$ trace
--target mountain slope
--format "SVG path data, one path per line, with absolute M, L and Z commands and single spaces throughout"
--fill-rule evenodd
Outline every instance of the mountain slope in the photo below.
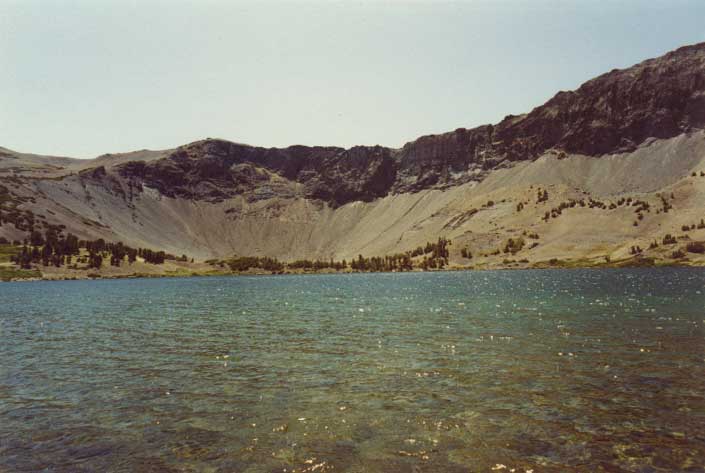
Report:
M 700 221 L 705 195 L 705 162 L 705 43 L 682 48 L 623 70 L 615 70 L 587 82 L 574 92 L 562 92 L 525 115 L 508 117 L 497 124 L 421 137 L 397 150 L 378 146 L 264 148 L 210 139 L 167 150 L 107 155 L 88 161 L 32 156 L 0 149 L 0 184 L 7 189 L 5 216 L 11 206 L 16 212 L 29 211 L 36 215 L 34 225 L 62 224 L 82 238 L 103 238 L 202 258 L 221 257 L 233 254 L 274 256 L 287 260 L 299 258 L 350 258 L 359 254 L 380 255 L 409 250 L 442 236 L 452 239 L 451 260 L 459 265 L 501 266 L 507 255 L 493 253 L 509 239 L 536 232 L 538 246 L 522 249 L 511 257 L 536 262 L 556 258 L 582 258 L 627 257 L 632 245 L 648 246 L 651 241 Z M 12 239 L 25 237 L 27 226 L 3 223 L 0 235 Z M 639 220 L 633 209 L 617 202 L 628 197 L 651 204 Z M 559 207 L 583 200 L 602 202 L 606 208 L 583 206 Z M 673 211 L 656 213 L 666 194 Z M 469 260 L 459 255 L 462 247 L 482 256 Z M 549 192 L 547 199 L 537 202 L 538 187 Z M 705 238 L 697 228 L 689 232 L 689 238 Z

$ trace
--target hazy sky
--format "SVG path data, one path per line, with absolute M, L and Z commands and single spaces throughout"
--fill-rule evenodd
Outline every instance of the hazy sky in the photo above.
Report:
M 574 89 L 584 81 L 616 67 L 625 67 L 685 44 L 705 41 L 705 1 L 508 1 L 452 3 L 442 2 L 335 2 L 117 1 L 0 0 L 0 146 L 27 152 L 81 157 L 146 148 L 168 148 L 206 137 L 217 137 L 264 146 L 381 144 L 396 147 L 421 135 L 494 122 L 511 113 L 520 114 L 544 102 L 559 90 Z

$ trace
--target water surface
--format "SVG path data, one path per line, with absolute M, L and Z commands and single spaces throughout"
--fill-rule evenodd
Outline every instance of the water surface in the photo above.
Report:
M 705 271 L 694 269 L 634 269 L 291 276 L 16 283 L 0 284 L 0 471 L 391 472 L 642 472 L 705 471 Z

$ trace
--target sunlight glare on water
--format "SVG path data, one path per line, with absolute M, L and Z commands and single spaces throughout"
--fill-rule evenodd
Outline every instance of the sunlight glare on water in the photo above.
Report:
M 620 472 L 705 471 L 705 272 L 697 269 L 636 269 L 289 276 L 18 283 L 0 284 L 0 471 L 63 471 L 406 472 L 568 472 L 601 471 Z

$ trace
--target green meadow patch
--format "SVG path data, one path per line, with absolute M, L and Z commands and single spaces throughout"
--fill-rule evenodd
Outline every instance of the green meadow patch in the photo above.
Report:
M 40 271 L 36 270 L 26 270 L 18 269 L 8 266 L 0 266 L 0 281 L 10 281 L 13 279 L 18 279 L 41 278 L 42 275 Z

